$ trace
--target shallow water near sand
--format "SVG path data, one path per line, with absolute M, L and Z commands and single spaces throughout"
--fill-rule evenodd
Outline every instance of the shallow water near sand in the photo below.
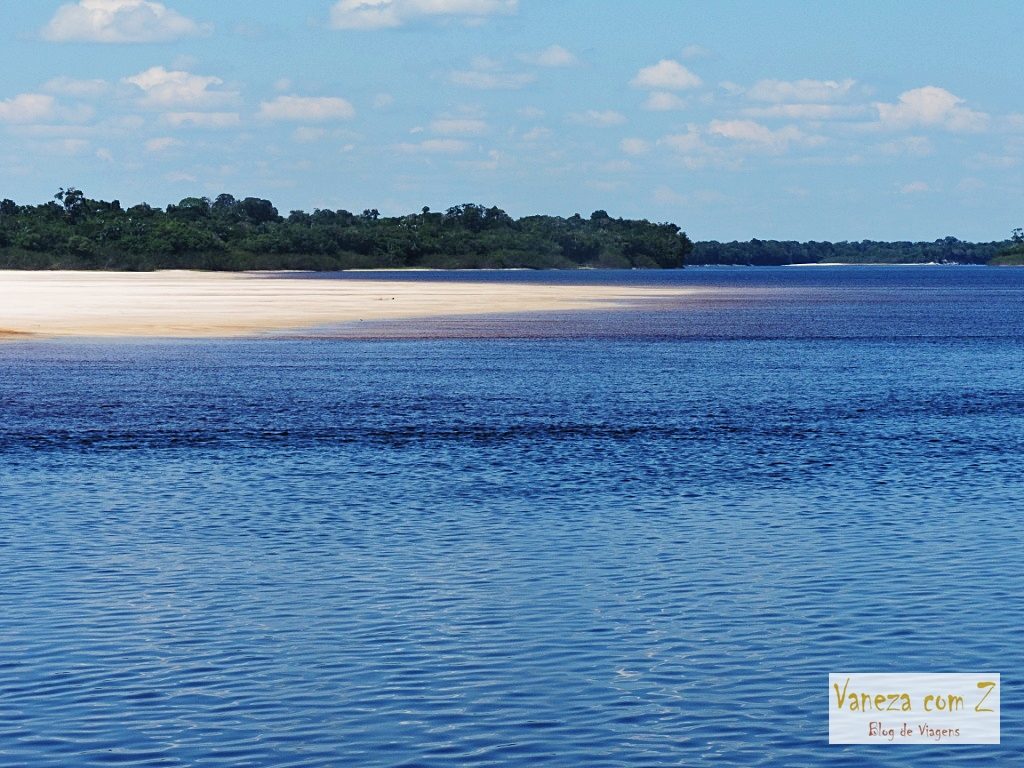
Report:
M 1024 485 L 1024 269 L 864 267 L 860 268 L 698 269 L 665 273 L 460 273 L 447 279 L 603 281 L 716 288 L 700 297 L 623 311 L 449 320 L 325 329 L 320 336 L 239 341 L 22 342 L 0 346 L 0 766 L 313 766 L 1012 765 L 1022 753 Z M 826 674 L 843 671 L 1000 671 L 1004 684 L 1000 746 L 844 747 L 827 745 Z

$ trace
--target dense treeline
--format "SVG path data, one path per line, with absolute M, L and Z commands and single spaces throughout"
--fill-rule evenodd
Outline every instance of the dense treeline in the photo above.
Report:
M 515 220 L 500 208 L 469 204 L 455 206 L 442 213 L 423 208 L 419 214 L 383 218 L 375 208 L 356 213 L 343 210 L 294 211 L 283 217 L 269 200 L 223 194 L 214 199 L 190 196 L 161 210 L 144 203 L 124 209 L 119 203 L 88 199 L 79 189 L 69 188 L 42 205 L 20 205 L 9 199 L 0 200 L 0 268 L 144 270 L 175 268 L 222 270 L 271 269 L 331 270 L 376 267 L 501 268 L 575 268 L 580 266 L 615 268 L 676 268 L 688 264 L 773 265 L 831 262 L 852 263 L 918 263 L 1001 264 L 1024 263 L 1024 234 L 1017 229 L 1009 242 L 969 243 L 950 236 L 933 242 L 804 242 L 755 239 L 745 242 L 692 241 L 674 224 L 612 218 L 600 210 L 588 217 L 529 216 Z
M 343 210 L 294 211 L 283 217 L 269 200 L 223 194 L 213 200 L 193 196 L 159 210 L 144 203 L 123 209 L 120 203 L 88 199 L 79 189 L 62 189 L 53 200 L 41 205 L 21 205 L 6 199 L 0 202 L 0 268 L 142 270 L 177 268 L 220 270 L 277 269 L 334 270 L 365 267 L 534 268 L 610 267 L 681 268 L 693 244 L 675 224 L 611 218 L 605 211 L 596 211 L 589 217 L 529 216 L 515 220 L 499 208 L 471 204 L 457 205 L 440 214 L 425 208 L 418 214 L 383 218 L 375 208 L 356 213 Z
M 994 259 L 990 263 L 994 265 L 1001 265 L 1024 266 L 1024 229 L 1016 228 L 1013 232 L 1009 245 Z
M 697 242 L 688 264 L 724 264 L 772 266 L 777 265 L 838 262 L 855 264 L 860 263 L 912 264 L 927 263 L 986 264 L 1007 248 L 1007 242 L 974 243 L 961 241 L 953 236 L 931 242 L 885 242 L 864 240 L 859 242 L 804 242 L 764 240 L 754 239 L 748 242 L 727 242 L 707 241 Z

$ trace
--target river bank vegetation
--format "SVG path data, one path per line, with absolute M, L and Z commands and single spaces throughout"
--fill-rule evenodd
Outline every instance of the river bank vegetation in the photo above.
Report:
M 1002 251 L 989 263 L 995 266 L 1024 266 L 1024 229 L 1020 228 L 1016 228 L 1013 232 L 1009 246 Z
M 283 216 L 269 200 L 223 194 L 215 198 L 189 197 L 160 209 L 144 203 L 125 208 L 119 202 L 88 199 L 78 188 L 61 189 L 52 201 L 39 205 L 20 205 L 7 198 L 0 203 L 0 269 L 92 269 L 145 271 L 157 269 L 250 270 L 325 270 L 424 267 L 447 268 L 567 268 L 590 267 L 623 268 L 681 268 L 693 247 L 688 237 L 675 224 L 613 218 L 603 211 L 595 211 L 588 217 L 527 216 L 516 220 L 499 208 L 472 204 L 457 205 L 441 213 L 427 209 L 405 216 L 383 217 L 374 208 L 355 213 L 344 210 L 293 211 Z
M 1024 264 L 1024 235 L 1018 228 L 1007 242 L 970 243 L 951 236 L 930 242 L 818 242 L 762 240 L 693 243 L 676 224 L 614 218 L 599 209 L 586 218 L 537 215 L 514 219 L 498 207 L 466 203 L 436 213 L 425 207 L 418 213 L 393 217 L 381 216 L 375 208 L 356 213 L 343 210 L 292 211 L 285 216 L 267 199 L 221 194 L 215 198 L 189 197 L 160 209 L 144 203 L 125 208 L 117 201 L 93 200 L 74 187 L 60 190 L 50 202 L 23 206 L 9 199 L 0 200 L 0 269 L 86 269 L 144 271 L 160 269 L 243 270 L 340 270 L 358 268 L 677 268 L 686 265 L 776 265 L 830 263 L 943 264 Z
M 755 239 L 743 242 L 729 242 L 705 241 L 697 242 L 687 264 L 776 266 L 795 264 L 835 263 L 852 264 L 987 264 L 998 258 L 1010 245 L 1008 241 L 980 243 L 964 242 L 952 236 L 930 242 L 914 242 L 906 241 L 888 242 L 867 240 L 850 242 L 806 242 L 763 240 Z

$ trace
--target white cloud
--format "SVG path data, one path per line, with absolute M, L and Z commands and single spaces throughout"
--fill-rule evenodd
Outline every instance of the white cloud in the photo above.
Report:
M 53 96 L 47 94 L 29 93 L 19 95 L 0 101 L 0 123 L 30 127 L 35 134 L 48 128 L 63 134 L 68 133 L 72 127 L 67 123 L 82 123 L 91 119 L 95 114 L 95 110 L 92 106 L 81 104 L 71 107 L 62 106 Z M 46 122 L 61 124 L 49 126 L 39 125 Z
M 882 127 L 893 128 L 903 128 L 922 125 L 939 127 L 956 132 L 970 132 L 983 130 L 988 126 L 989 118 L 987 114 L 972 110 L 963 105 L 965 101 L 941 87 L 927 86 L 903 92 L 896 103 L 875 103 Z
M 1016 155 L 1008 154 L 977 153 L 966 159 L 965 166 L 973 170 L 990 169 L 1007 169 L 1012 168 L 1021 164 L 1022 158 Z
M 798 143 L 812 145 L 822 143 L 822 138 L 808 135 L 795 126 L 786 126 L 775 131 L 755 121 L 745 120 L 712 120 L 708 127 L 709 134 L 752 147 L 778 152 L 787 149 L 791 144 Z
M 699 87 L 703 83 L 699 77 L 677 61 L 669 59 L 663 59 L 656 64 L 640 69 L 631 82 L 632 87 L 648 90 L 681 90 Z
M 53 96 L 44 94 L 28 93 L 0 101 L 0 123 L 19 124 L 29 124 L 47 121 L 56 118 L 58 110 L 56 101 Z
M 542 50 L 529 53 L 522 54 L 518 57 L 526 63 L 543 67 L 567 67 L 576 65 L 578 61 L 577 57 L 561 46 L 557 45 L 552 45 Z
M 233 112 L 170 112 L 163 115 L 162 119 L 171 126 L 178 127 L 223 128 L 238 126 L 241 122 L 240 114 Z
M 417 143 L 403 143 L 396 146 L 400 151 L 408 153 L 430 153 L 451 154 L 460 153 L 466 151 L 470 145 L 465 141 L 453 139 L 430 139 Z
M 689 126 L 686 133 L 671 134 L 664 136 L 658 141 L 659 145 L 667 146 L 672 150 L 679 153 L 688 154 L 704 151 L 707 147 L 702 138 L 699 130 L 694 126 Z
M 637 138 L 625 138 L 620 143 L 620 148 L 625 154 L 634 156 L 644 154 L 650 151 L 650 143 L 644 140 Z
M 359 30 L 387 28 L 400 26 L 403 21 L 398 11 L 390 0 L 341 0 L 332 7 L 330 21 L 333 28 L 338 29 L 355 29 Z
M 394 97 L 388 93 L 380 93 L 375 95 L 373 99 L 372 105 L 374 109 L 384 109 L 390 106 L 394 103 Z
M 450 72 L 448 78 L 450 82 L 463 86 L 483 90 L 513 90 L 522 88 L 536 80 L 534 75 L 526 73 L 520 73 L 503 71 L 499 63 L 485 57 L 478 57 L 472 61 L 470 70 L 458 70 Z
M 137 138 L 146 121 L 142 118 L 134 115 L 104 116 L 98 121 L 87 120 L 96 114 L 91 107 L 64 108 L 57 104 L 54 111 L 46 118 L 47 122 L 37 123 L 18 123 L 10 124 L 7 129 L 10 133 L 28 137 L 73 137 L 92 138 L 98 141 L 106 141 L 117 139 Z
M 273 100 L 261 102 L 259 116 L 264 119 L 278 121 L 322 122 L 351 119 L 355 114 L 354 108 L 347 100 L 336 97 L 319 97 L 279 96 Z
M 496 150 L 490 150 L 487 155 L 488 160 L 480 160 L 457 161 L 457 165 L 464 168 L 475 171 L 489 171 L 496 170 L 505 158 L 501 152 Z
M 792 102 L 802 103 L 813 102 L 826 102 L 842 98 L 849 94 L 856 82 L 852 79 L 846 79 L 841 81 L 804 79 L 792 81 L 766 79 L 758 82 L 746 90 L 746 96 L 752 100 L 777 103 Z
M 82 41 L 106 43 L 132 43 L 163 42 L 209 32 L 210 26 L 201 25 L 158 2 L 150 0 L 81 0 L 60 6 L 53 17 L 41 32 L 44 39 L 56 42 Z
M 452 119 L 442 119 L 434 120 L 430 125 L 431 130 L 435 133 L 443 135 L 458 135 L 475 136 L 483 134 L 487 131 L 488 127 L 485 121 L 478 119 L 462 119 L 454 118 Z
M 725 152 L 722 148 L 714 146 L 705 140 L 705 132 L 697 125 L 691 124 L 686 127 L 686 132 L 665 135 L 657 140 L 658 147 L 667 147 L 673 154 L 675 160 L 691 170 L 711 167 L 733 170 L 742 167 L 742 158 L 739 154 Z
M 157 153 L 164 152 L 177 147 L 183 146 L 183 142 L 173 137 L 156 137 L 145 142 L 145 148 L 148 152 Z
M 742 115 L 753 118 L 776 118 L 817 121 L 855 118 L 864 114 L 868 111 L 868 107 L 864 105 L 847 105 L 825 104 L 797 103 L 793 104 L 776 104 L 764 107 L 752 107 L 741 110 Z
M 573 113 L 569 115 L 569 119 L 573 122 L 581 124 L 602 127 L 614 126 L 624 124 L 628 119 L 622 114 L 613 110 L 587 110 L 586 112 L 580 113 Z
M 163 67 L 158 66 L 124 79 L 124 82 L 135 86 L 143 91 L 142 105 L 160 108 L 189 107 L 212 107 L 235 101 L 239 95 L 237 91 L 216 90 L 211 87 L 223 85 L 223 81 L 218 77 L 195 75 L 181 70 L 168 70 Z
M 43 84 L 42 89 L 47 92 L 79 98 L 95 97 L 104 94 L 109 88 L 109 84 L 101 79 L 76 79 L 62 76 L 50 80 Z
M 334 29 L 355 30 L 366 30 L 394 28 L 419 19 L 429 18 L 442 19 L 460 19 L 469 24 L 479 23 L 489 16 L 515 13 L 519 0 L 338 0 L 331 9 L 330 24 Z
M 901 194 L 911 194 L 922 193 L 930 191 L 930 187 L 925 181 L 914 181 L 901 186 L 899 190 Z
M 652 111 L 667 111 L 680 110 L 686 108 L 686 102 L 676 94 L 664 91 L 652 91 L 643 103 L 643 108 Z
M 825 141 L 824 137 L 806 134 L 795 126 L 788 126 L 775 130 L 750 120 L 713 120 L 705 128 L 690 124 L 685 132 L 661 136 L 657 143 L 671 150 L 683 164 L 690 168 L 716 167 L 730 169 L 742 167 L 744 156 L 754 152 L 781 153 L 794 145 L 817 146 Z

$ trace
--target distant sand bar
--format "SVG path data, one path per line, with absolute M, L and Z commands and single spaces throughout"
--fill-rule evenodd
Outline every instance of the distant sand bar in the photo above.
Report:
M 651 299 L 670 299 L 693 293 L 695 289 L 599 285 L 566 285 L 511 283 L 320 279 L 252 273 L 212 273 L 173 271 L 145 273 L 0 271 L 0 340 L 41 337 L 239 337 L 314 329 L 366 321 L 379 321 L 632 307 Z

